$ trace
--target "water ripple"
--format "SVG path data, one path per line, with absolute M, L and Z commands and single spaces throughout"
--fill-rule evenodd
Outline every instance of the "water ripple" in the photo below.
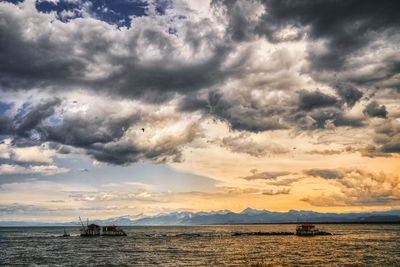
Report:
M 331 236 L 302 237 L 294 236 L 274 236 L 256 235 L 250 233 L 288 231 L 294 231 L 296 225 L 246 225 L 212 226 L 144 227 L 124 227 L 128 237 L 107 237 L 85 238 L 79 237 L 79 228 L 67 228 L 72 236 L 67 238 L 59 237 L 63 232 L 63 228 L 57 227 L 22 227 L 16 228 L 6 227 L 0 228 L 0 265 L 48 265 L 71 266 L 93 265 L 106 266 L 156 265 L 167 266 L 240 266 L 261 263 L 274 265 L 343 266 L 396 266 L 400 260 L 400 225 L 324 225 L 322 230 L 340 234 Z M 235 235 L 235 233 L 246 233 L 243 235 Z

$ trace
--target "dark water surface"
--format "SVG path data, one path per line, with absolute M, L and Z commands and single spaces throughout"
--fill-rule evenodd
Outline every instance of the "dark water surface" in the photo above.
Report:
M 363 225 L 316 225 L 322 230 L 338 234 L 331 236 L 321 236 L 309 237 L 285 236 L 233 235 L 238 232 L 244 233 L 278 231 L 295 231 L 295 225 L 251 225 L 205 226 L 129 227 L 123 227 L 127 233 L 128 237 L 99 237 L 87 238 L 79 237 L 79 227 L 66 229 L 72 234 L 69 238 L 57 237 L 63 234 L 63 227 L 0 227 L 0 265 L 64 265 L 77 266 L 100 265 L 107 266 L 114 265 L 123 266 L 130 265 L 147 266 L 151 265 L 170 266 L 242 266 L 257 263 L 271 264 L 272 266 L 287 265 L 294 266 L 301 265 L 324 266 L 400 266 L 400 225 L 389 224 Z

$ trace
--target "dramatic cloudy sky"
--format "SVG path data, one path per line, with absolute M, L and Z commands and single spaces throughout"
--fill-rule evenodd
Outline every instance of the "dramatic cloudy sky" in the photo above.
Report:
M 180 210 L 205 211 L 227 209 L 238 211 L 248 207 L 278 211 L 295 209 L 336 212 L 400 209 L 400 6 L 398 1 L 338 0 L 306 0 L 302 1 L 270 0 L 96 0 L 90 1 L 74 0 L 0 1 L 0 220 L 39 220 L 56 221 L 75 220 L 77 216 L 103 218 L 124 215 L 140 216 Z

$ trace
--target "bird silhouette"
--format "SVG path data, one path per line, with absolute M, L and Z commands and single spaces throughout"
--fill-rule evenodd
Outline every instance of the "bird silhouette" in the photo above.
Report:
M 143 128 L 140 129 L 144 132 L 146 130 Z

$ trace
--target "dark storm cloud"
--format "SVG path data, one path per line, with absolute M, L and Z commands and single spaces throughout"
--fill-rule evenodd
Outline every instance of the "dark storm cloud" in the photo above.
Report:
M 68 153 L 68 146 L 66 151 L 64 145 L 85 149 L 84 150 L 100 162 L 106 162 L 116 164 L 125 164 L 129 162 L 136 162 L 140 153 L 135 147 L 129 144 L 119 144 L 118 141 L 129 127 L 133 124 L 138 121 L 139 117 L 135 115 L 130 117 L 118 119 L 112 118 L 92 118 L 72 117 L 64 119 L 60 125 L 44 125 L 37 129 L 44 141 L 50 141 L 64 153 Z
M 382 146 L 382 151 L 385 153 L 400 153 L 400 138 L 397 137 L 397 139 Z
M 79 113 L 71 115 L 65 114 L 55 114 L 55 109 L 63 104 L 59 98 L 41 99 L 38 104 L 27 106 L 13 117 L 1 116 L 1 133 L 13 139 L 12 146 L 21 147 L 37 146 L 47 142 L 50 149 L 55 149 L 58 153 L 67 154 L 81 149 L 87 154 L 100 162 L 121 165 L 137 162 L 141 159 L 147 159 L 157 163 L 182 160 L 181 147 L 195 139 L 201 132 L 196 124 L 191 125 L 178 135 L 158 137 L 154 144 L 143 144 L 135 140 L 135 132 L 131 140 L 124 139 L 127 130 L 137 128 L 137 132 L 144 134 L 141 129 L 149 115 L 136 112 L 123 116 L 116 117 L 111 114 L 104 114 L 100 116 Z M 157 118 L 159 126 L 165 124 L 163 117 Z M 18 164 L 17 160 L 11 164 Z M 48 119 L 54 116 L 54 120 Z
M 309 0 L 301 1 L 279 0 L 270 0 L 248 1 L 248 2 L 262 4 L 265 11 L 259 19 L 255 22 L 249 19 L 239 11 L 245 1 L 235 0 L 231 1 L 225 0 L 212 0 L 212 6 L 224 10 L 228 18 L 228 29 L 232 39 L 236 41 L 245 41 L 252 40 L 256 36 L 265 36 L 270 42 L 275 43 L 298 40 L 304 38 L 321 43 L 318 45 L 309 45 L 308 51 L 314 79 L 327 81 L 325 76 L 326 72 L 343 73 L 345 78 L 338 81 L 352 84 L 373 86 L 377 83 L 384 82 L 390 87 L 399 90 L 400 86 L 395 77 L 399 72 L 399 59 L 394 51 L 391 55 L 383 55 L 379 59 L 379 66 L 375 63 L 371 64 L 375 71 L 357 74 L 357 68 L 365 67 L 364 58 L 355 65 L 349 63 L 349 58 L 353 56 L 363 57 L 360 51 L 366 55 L 370 52 L 362 50 L 378 40 L 389 40 L 385 43 L 396 45 L 399 41 L 397 37 L 392 37 L 399 31 L 400 19 L 396 11 L 400 9 L 400 2 L 393 0 L 384 1 L 362 0 L 338 1 L 334 0 Z M 358 89 L 338 88 L 338 92 L 350 108 L 359 99 L 361 93 Z M 295 32 L 290 36 L 283 38 L 276 34 L 285 29 L 290 29 Z M 327 79 L 331 85 L 335 86 L 337 80 L 333 78 Z M 382 46 L 378 44 L 372 51 Z M 356 73 L 348 75 L 349 71 Z
M 124 63 L 123 71 L 112 76 L 105 81 L 102 81 L 120 95 L 132 98 L 139 97 L 150 102 L 163 102 L 171 98 L 176 92 L 184 94 L 199 90 L 222 82 L 227 77 L 228 72 L 222 70 L 221 65 L 229 52 L 229 48 L 225 46 L 219 46 L 213 51 L 213 55 L 203 61 L 197 62 L 182 62 L 165 58 L 159 61 L 152 62 L 149 64 L 136 63 L 130 59 L 122 59 L 119 61 Z M 149 43 L 154 43 L 154 40 L 149 40 Z
M 394 121 L 391 125 L 392 128 L 389 130 L 385 129 L 384 127 L 376 131 L 377 134 L 373 141 L 375 141 L 382 144 L 381 151 L 385 153 L 400 153 L 400 124 Z
M 78 90 L 95 92 L 103 96 L 161 104 L 174 97 L 179 100 L 179 112 L 199 112 L 227 123 L 232 130 L 255 132 L 289 129 L 304 131 L 336 127 L 365 127 L 365 118 L 348 116 L 346 112 L 363 98 L 361 82 L 328 79 L 325 84 L 331 85 L 337 96 L 324 93 L 317 89 L 308 92 L 297 85 L 299 75 L 309 71 L 307 67 L 292 71 L 292 66 L 298 58 L 287 56 L 291 52 L 286 49 L 272 55 L 278 59 L 276 64 L 272 62 L 270 68 L 258 70 L 252 65 L 256 58 L 250 50 L 258 46 L 247 48 L 245 42 L 265 37 L 273 43 L 298 40 L 326 42 L 322 55 L 311 44 L 308 48 L 314 79 L 326 71 L 341 71 L 340 66 L 344 66 L 343 72 L 347 71 L 346 57 L 371 43 L 373 34 L 385 34 L 398 26 L 398 19 L 390 9 L 394 2 L 376 3 L 352 0 L 339 4 L 335 1 L 255 1 L 212 1 L 211 8 L 222 24 L 216 25 L 216 17 L 192 19 L 176 14 L 170 17 L 161 10 L 156 17 L 133 18 L 130 29 L 121 28 L 93 18 L 76 18 L 61 22 L 54 15 L 37 12 L 33 1 L 16 6 L 8 3 L 0 3 L 0 50 L 5 52 L 0 54 L 0 89 L 9 93 L 18 90 L 40 89 L 40 91 L 55 94 Z M 180 145 L 192 141 L 196 134 L 188 130 L 183 140 L 165 140 L 153 147 L 144 147 L 122 139 L 127 129 L 142 119 L 140 115 L 127 116 L 123 118 L 99 118 L 89 115 L 66 116 L 58 123 L 52 124 L 48 121 L 61 101 L 54 98 L 27 108 L 27 112 L 12 118 L 1 115 L 0 134 L 15 136 L 14 144 L 22 146 L 51 142 L 62 153 L 68 153 L 71 148 L 80 148 L 99 161 L 117 164 L 124 164 L 144 158 L 160 162 L 169 159 L 175 161 L 181 160 Z M 236 136 L 219 139 L 219 145 L 234 152 L 245 153 L 258 157 L 274 153 L 287 153 L 287 149 L 275 144 L 260 145 L 250 140 L 240 140 Z M 383 62 L 381 77 L 389 77 L 400 68 L 393 56 L 389 63 Z M 287 27 L 297 30 L 298 34 L 282 41 L 274 34 Z M 398 151 L 397 141 L 378 141 L 380 151 Z M 373 108 L 370 103 L 364 112 L 369 116 L 383 116 L 382 106 Z M 249 82 L 248 75 L 268 77 L 259 81 Z M 289 78 L 275 75 L 278 71 L 288 68 Z M 224 18 L 228 19 L 227 29 L 221 29 L 224 24 Z M 265 14 L 257 13 L 265 7 Z M 360 4 L 360 10 L 355 9 L 356 4 Z
M 311 116 L 316 122 L 317 129 L 318 128 L 324 128 L 326 124 L 328 121 L 332 121 L 335 126 L 344 126 L 359 127 L 363 126 L 363 119 L 361 118 L 350 118 L 345 116 L 344 112 L 334 109 L 329 109 L 325 110 L 321 110 L 315 111 L 311 114 Z
M 400 19 L 397 13 L 400 5 L 398 1 L 349 0 L 350 1 L 321 0 L 317 1 L 311 0 L 300 1 L 278 0 L 266 0 L 261 2 L 266 6 L 267 11 L 263 16 L 257 28 L 258 34 L 265 34 L 269 39 L 273 40 L 273 33 L 278 29 L 293 25 L 296 27 L 309 27 L 308 36 L 313 39 L 322 39 L 327 40 L 328 50 L 321 54 L 311 53 L 311 57 L 314 68 L 331 70 L 341 68 L 348 55 L 367 45 L 375 37 L 375 33 L 384 31 L 395 32 L 400 25 Z
M 59 125 L 44 125 L 37 130 L 44 140 L 53 142 L 53 147 L 59 148 L 65 150 L 65 145 L 72 147 L 84 149 L 84 151 L 98 161 L 118 165 L 123 165 L 136 162 L 142 159 L 147 159 L 157 163 L 164 163 L 170 161 L 181 162 L 181 146 L 192 141 L 200 132 L 196 125 L 191 125 L 190 128 L 185 130 L 184 134 L 177 136 L 167 136 L 163 139 L 159 139 L 156 144 L 149 146 L 134 142 L 136 140 L 125 140 L 123 137 L 128 129 L 143 122 L 141 116 L 137 114 L 121 118 L 97 118 L 73 117 L 64 119 Z M 137 125 L 138 132 L 143 133 Z
M 104 162 L 117 165 L 122 165 L 139 161 L 141 152 L 140 150 L 128 144 L 120 143 L 115 144 L 109 143 L 111 144 L 93 144 L 85 149 L 87 153 L 100 162 Z
M 19 136 L 17 132 L 6 133 L 14 138 L 13 143 L 19 146 L 24 146 L 39 145 L 48 141 L 50 148 L 57 150 L 58 153 L 67 154 L 77 150 L 71 148 L 83 149 L 84 152 L 98 161 L 118 165 L 123 165 L 136 162 L 142 159 L 147 159 L 157 163 L 163 163 L 171 161 L 182 161 L 181 146 L 194 140 L 199 133 L 198 129 L 195 124 L 185 131 L 185 133 L 176 137 L 167 136 L 163 139 L 158 140 L 157 143 L 151 146 L 123 139 L 127 129 L 135 125 L 140 121 L 141 117 L 135 114 L 124 118 L 96 118 L 74 117 L 66 118 L 56 125 L 51 125 L 43 121 L 39 122 L 35 127 L 30 129 L 35 131 L 41 137 L 32 144 L 32 139 Z
M 385 105 L 378 106 L 380 105 L 375 101 L 372 101 L 367 105 L 363 111 L 364 113 L 365 114 L 371 117 L 386 118 L 388 113 L 386 110 L 386 109 Z
M 364 117 L 352 117 L 346 116 L 342 102 L 335 97 L 323 93 L 318 90 L 310 92 L 302 90 L 297 92 L 292 93 L 291 97 L 283 100 L 278 103 L 272 101 L 266 105 L 258 103 L 256 99 L 252 99 L 249 92 L 243 93 L 239 97 L 228 100 L 223 94 L 212 92 L 205 94 L 188 94 L 180 103 L 180 109 L 186 112 L 201 111 L 205 114 L 213 116 L 229 123 L 232 129 L 237 130 L 244 130 L 252 132 L 259 132 L 273 130 L 287 129 L 294 127 L 303 130 L 309 130 L 322 129 L 326 128 L 328 123 L 332 123 L 333 126 L 340 127 L 348 126 L 357 128 L 365 125 Z
M 376 157 L 391 157 L 391 155 L 390 153 L 386 153 L 382 151 L 380 147 L 373 145 L 369 145 L 364 148 L 360 150 L 362 156 L 367 157 L 373 158 Z
M 346 74 L 346 72 L 363 67 L 363 61 L 357 65 L 349 65 L 348 58 L 354 56 L 367 58 L 367 54 L 360 54 L 360 49 L 364 48 L 379 38 L 385 40 L 390 37 L 391 33 L 395 33 L 400 25 L 400 20 L 394 10 L 400 5 L 394 1 L 381 2 L 356 0 L 343 3 L 335 1 L 277 1 L 273 0 L 259 1 L 235 1 L 213 0 L 211 6 L 216 9 L 222 10 L 228 19 L 227 33 L 231 39 L 237 42 L 245 42 L 254 39 L 255 35 L 266 36 L 268 40 L 274 43 L 288 40 L 280 40 L 275 34 L 286 28 L 297 30 L 298 34 L 288 41 L 293 41 L 305 36 L 312 41 L 323 41 L 322 49 L 312 45 L 308 47 L 309 58 L 312 68 L 311 73 L 315 80 L 324 80 L 335 90 L 339 98 L 325 94 L 317 90 L 313 92 L 299 91 L 298 103 L 288 101 L 280 106 L 259 106 L 247 96 L 239 100 L 227 100 L 224 95 L 215 94 L 205 98 L 200 98 L 188 96 L 181 105 L 182 110 L 187 111 L 202 110 L 230 123 L 232 129 L 245 130 L 255 132 L 269 130 L 283 129 L 296 125 L 298 129 L 309 130 L 326 128 L 330 123 L 337 127 L 347 126 L 352 127 L 361 127 L 365 126 L 364 118 L 346 116 L 346 110 L 354 107 L 363 97 L 362 85 L 379 82 L 383 82 L 397 74 L 396 69 L 399 64 L 395 56 L 390 58 L 384 57 L 377 59 L 380 65 L 375 74 Z M 266 12 L 258 19 L 254 20 L 247 16 L 244 6 L 262 4 Z M 344 73 L 345 78 L 325 78 L 326 71 Z M 299 106 L 299 111 L 292 111 L 293 104 Z M 394 42 L 390 39 L 388 43 Z
M 193 94 L 187 96 L 180 104 L 180 109 L 183 111 L 194 111 L 199 110 L 206 114 L 211 115 L 223 121 L 228 122 L 232 129 L 239 130 L 243 130 L 253 132 L 257 132 L 282 129 L 286 129 L 289 127 L 279 122 L 279 116 L 288 111 L 284 108 L 286 107 L 276 105 L 268 107 L 269 106 L 261 106 L 254 102 L 248 99 L 244 96 L 238 99 L 230 100 L 226 99 L 221 93 L 211 92 L 204 97 Z
M 352 107 L 360 100 L 363 95 L 363 93 L 356 88 L 349 84 L 337 84 L 335 87 L 336 90 L 339 95 L 348 106 L 348 107 Z
M 287 115 L 290 122 L 295 125 L 298 129 L 303 130 L 312 130 L 328 128 L 333 126 L 338 127 L 344 127 L 348 126 L 354 128 L 356 128 L 364 126 L 364 118 L 352 117 L 346 116 L 345 112 L 338 108 L 334 108 L 324 108 L 312 110 L 312 111 L 307 113 L 302 111 L 290 114 Z
M 0 118 L 0 135 L 4 135 L 8 134 L 12 132 L 13 125 L 12 124 L 12 119 L 11 119 L 8 117 L 1 115 Z
M 0 50 L 5 52 L 0 54 L 0 72 L 1 74 L 0 83 L 3 89 L 15 90 L 22 87 L 29 88 L 49 85 L 55 82 L 62 84 L 79 81 L 86 66 L 84 58 L 73 56 L 73 47 L 65 44 L 61 44 L 57 47 L 49 35 L 37 33 L 36 38 L 24 38 L 24 32 L 25 24 L 20 20 L 19 15 L 0 7 L 0 15 L 2 19 L 0 26 L 1 37 L 0 46 Z M 98 39 L 99 45 L 103 42 L 99 37 Z
M 362 155 L 370 157 L 389 157 L 391 153 L 400 153 L 400 124 L 395 120 L 391 120 L 389 119 L 375 128 L 375 134 L 373 140 L 374 144 L 368 146 L 362 150 Z
M 74 23 L 74 27 L 62 27 L 50 21 L 48 17 L 40 19 L 41 26 L 28 25 L 29 21 L 36 20 L 35 16 L 45 16 L 38 14 L 29 14 L 27 18 L 24 11 L 5 3 L 0 10 L 1 17 L 0 30 L 2 37 L 0 43 L 0 51 L 7 51 L 0 54 L 0 84 L 3 90 L 16 90 L 20 88 L 31 88 L 38 87 L 56 90 L 69 90 L 76 87 L 82 87 L 108 94 L 125 97 L 136 98 L 140 97 L 149 102 L 162 102 L 170 98 L 177 92 L 183 93 L 196 90 L 216 84 L 224 80 L 229 72 L 221 67 L 231 49 L 230 45 L 222 40 L 211 30 L 208 35 L 196 40 L 199 45 L 208 46 L 207 55 L 200 60 L 182 59 L 174 57 L 178 48 L 173 36 L 163 30 L 144 22 L 140 25 L 122 33 L 118 31 L 113 27 L 100 22 L 78 19 L 72 21 L 66 25 Z M 137 51 L 151 47 L 160 54 L 160 58 L 143 60 Z M 98 76 L 93 70 L 94 66 L 103 66 L 106 74 Z M 128 51 L 122 56 L 115 52 L 116 48 Z M 32 37 L 27 37 L 27 27 L 31 27 Z M 189 22 L 192 27 L 200 27 L 200 23 Z M 195 38 L 188 36 L 189 40 Z
M 245 6 L 250 5 L 257 4 L 257 1 L 236 1 L 224 0 L 218 1 L 213 0 L 210 5 L 216 10 L 222 9 L 225 12 L 229 19 L 229 24 L 227 30 L 227 32 L 233 40 L 238 42 L 245 41 L 252 37 L 254 34 L 254 29 L 256 25 L 255 21 L 250 20 L 248 15 L 251 15 L 255 10 L 248 12 L 249 14 L 246 14 Z
M 337 103 L 337 99 L 335 97 L 321 93 L 319 90 L 315 90 L 317 91 L 311 92 L 303 91 L 299 92 L 299 108 L 302 110 L 309 111 L 314 109 L 317 108 L 327 107 L 335 105 Z
M 92 118 L 74 117 L 65 118 L 61 124 L 53 126 L 49 125 L 41 126 L 38 130 L 46 141 L 51 141 L 61 143 L 61 144 L 84 148 L 96 143 L 101 144 L 108 143 L 116 139 L 121 138 L 127 128 L 132 124 L 138 121 L 139 118 L 136 114 L 131 117 L 118 119 L 112 118 L 102 118 L 96 117 Z
M 316 55 L 311 51 L 311 58 L 314 65 L 323 64 L 327 66 L 343 65 L 342 61 L 347 55 L 368 44 L 370 40 L 370 32 L 377 32 L 381 29 L 392 29 L 398 26 L 399 20 L 395 10 L 398 2 L 388 1 L 382 2 L 354 0 L 339 4 L 335 1 L 283 1 L 268 0 L 264 1 L 213 1 L 211 7 L 215 9 L 225 8 L 230 23 L 227 29 L 228 37 L 220 38 L 213 28 L 208 26 L 205 34 L 199 35 L 210 22 L 206 18 L 197 22 L 183 20 L 189 30 L 182 36 L 193 50 L 195 57 L 199 47 L 206 46 L 209 55 L 199 60 L 182 60 L 172 56 L 179 48 L 173 40 L 174 36 L 162 29 L 152 26 L 148 23 L 136 22 L 135 27 L 124 33 L 124 38 L 111 26 L 104 23 L 78 19 L 72 20 L 66 25 L 74 23 L 75 27 L 60 27 L 54 23 L 42 21 L 50 18 L 41 19 L 41 25 L 31 30 L 33 36 L 26 37 L 26 22 L 33 21 L 36 14 L 26 16 L 24 12 L 5 3 L 0 11 L 3 19 L 0 28 L 3 37 L 0 43 L 0 49 L 7 52 L 0 55 L 1 86 L 5 89 L 14 90 L 18 88 L 45 87 L 61 90 L 76 86 L 81 86 L 95 90 L 125 97 L 143 97 L 146 101 L 160 102 L 171 97 L 177 92 L 183 94 L 220 84 L 231 75 L 236 75 L 236 71 L 222 66 L 235 45 L 229 40 L 230 36 L 237 41 L 247 41 L 252 34 L 265 35 L 272 41 L 275 32 L 287 26 L 309 29 L 309 38 L 328 40 L 328 49 L 324 55 Z M 338 86 L 338 93 L 350 107 L 359 100 L 362 94 L 357 88 Z M 87 75 L 93 65 L 100 65 L 99 58 L 108 63 L 107 76 L 88 79 Z M 145 47 L 152 47 L 161 54 L 161 59 L 141 61 L 139 50 L 141 45 Z M 260 19 L 250 18 L 253 10 L 262 3 L 267 11 Z M 115 48 L 129 49 L 129 54 L 116 55 Z M 390 70 L 395 74 L 399 62 L 392 62 Z M 118 12 L 126 15 L 117 2 Z M 238 121 L 238 127 L 247 128 Z M 247 11 L 245 6 L 255 6 Z M 138 9 L 143 10 L 139 3 Z
M 40 102 L 27 107 L 26 110 L 22 110 L 12 118 L 4 115 L 0 117 L 1 126 L 0 127 L 0 133 L 4 135 L 15 135 L 20 138 L 29 137 L 30 131 L 36 129 L 38 125 L 42 123 L 46 119 L 53 115 L 56 107 L 60 105 L 61 100 L 57 98 L 52 98 L 48 99 L 41 99 Z
M 342 174 L 338 173 L 340 172 L 336 170 L 326 169 L 312 169 L 304 171 L 306 174 L 315 177 L 319 177 L 327 179 L 335 179 L 342 178 Z
M 35 128 L 44 120 L 53 115 L 55 111 L 55 107 L 61 104 L 61 100 L 57 98 L 53 98 L 55 99 L 50 99 L 44 100 L 28 109 L 26 114 L 19 116 L 17 115 L 15 119 L 14 118 L 15 127 L 17 135 L 22 136 L 28 136 L 30 131 Z
M 87 148 L 86 147 L 86 152 L 98 161 L 113 164 L 120 165 L 124 165 L 132 163 L 137 162 L 142 159 L 150 160 L 154 163 L 180 162 L 182 159 L 181 151 L 179 147 L 182 144 L 176 143 L 170 143 L 170 146 L 165 146 L 163 147 L 160 143 L 160 147 L 142 148 L 136 146 L 128 143 L 122 142 L 114 142 L 116 143 L 98 144 L 94 144 Z

